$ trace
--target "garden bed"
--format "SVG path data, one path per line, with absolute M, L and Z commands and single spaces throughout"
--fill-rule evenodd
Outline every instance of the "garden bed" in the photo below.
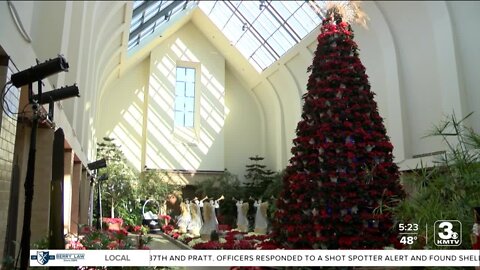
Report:
M 241 250 L 264 249 L 280 249 L 280 247 L 271 240 L 270 235 L 263 235 L 252 232 L 248 233 L 242 232 L 236 230 L 220 231 L 218 234 L 218 240 L 204 240 L 200 237 L 189 234 L 181 234 L 176 230 L 165 230 L 165 235 L 171 239 L 184 245 L 191 249 L 201 249 L 214 250 L 223 249 L 232 250 L 237 249 Z

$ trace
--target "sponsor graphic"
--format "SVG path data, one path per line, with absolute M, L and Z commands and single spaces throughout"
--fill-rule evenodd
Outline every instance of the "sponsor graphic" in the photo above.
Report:
M 81 253 L 60 253 L 56 254 L 56 259 L 70 262 L 75 262 L 79 260 L 84 260 L 85 258 L 85 254 Z
M 52 254 L 50 251 L 37 251 L 37 255 L 31 255 L 31 260 L 35 260 L 41 265 L 46 265 L 49 261 L 53 260 L 57 260 L 56 261 L 55 265 L 59 263 L 59 261 L 68 262 L 77 262 L 80 260 L 85 260 L 85 254 L 83 253 L 66 253 L 64 252 Z
M 37 255 L 33 255 L 31 256 L 31 260 L 36 260 L 40 265 L 44 265 L 48 263 L 50 260 L 54 260 L 55 258 L 55 256 L 54 255 L 50 255 L 49 251 L 37 251 Z

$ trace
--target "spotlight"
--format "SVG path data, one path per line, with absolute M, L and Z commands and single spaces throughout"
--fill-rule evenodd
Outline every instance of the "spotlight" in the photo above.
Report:
M 62 71 L 68 71 L 69 66 L 66 60 L 63 56 L 59 55 L 57 58 L 48 60 L 35 66 L 25 70 L 12 75 L 11 77 L 11 81 L 14 86 L 18 88 L 18 87 L 29 84 L 34 82 L 39 81 L 47 77 Z
M 39 104 L 46 104 L 51 102 L 55 102 L 61 100 L 73 97 L 79 97 L 79 90 L 78 88 L 75 84 L 73 85 L 60 88 L 50 91 L 42 93 L 40 100 L 39 101 L 38 99 L 38 95 L 35 95 L 31 98 L 36 101 L 37 99 Z
M 89 163 L 87 166 L 90 170 L 94 170 L 106 167 L 107 165 L 106 166 L 106 161 L 103 157 L 102 159 Z

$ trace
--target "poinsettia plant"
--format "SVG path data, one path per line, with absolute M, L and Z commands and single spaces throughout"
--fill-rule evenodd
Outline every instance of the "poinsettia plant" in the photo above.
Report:
M 98 230 L 94 228 L 87 226 L 83 226 L 80 231 L 80 240 L 74 240 L 69 243 L 69 249 L 133 249 L 146 248 L 146 244 L 147 244 L 151 241 L 150 237 L 139 235 L 137 241 L 130 237 L 126 229 L 116 230 Z M 140 230 L 141 233 L 141 227 Z
M 127 238 L 128 232 L 124 229 L 116 231 L 108 230 L 98 230 L 88 227 L 84 227 L 82 232 L 83 238 L 79 241 L 85 249 L 134 249 L 134 244 Z
M 169 233 L 173 232 L 174 228 L 172 225 L 165 225 L 163 226 L 162 227 L 162 231 L 167 234 L 171 234 Z
M 101 220 L 105 223 L 110 224 L 118 224 L 122 225 L 123 223 L 123 219 L 121 218 L 104 218 Z
M 258 249 L 279 249 L 280 247 L 272 241 L 270 235 L 264 235 L 258 234 L 251 232 L 252 233 L 241 232 L 236 230 L 226 231 L 226 233 L 216 241 L 212 240 L 213 241 L 202 240 L 201 238 L 187 237 L 180 236 L 177 240 L 181 241 L 194 249 L 199 249 L 216 250 L 221 249 L 232 250 L 239 249 L 237 250 Z M 175 234 L 173 231 L 171 234 Z
M 150 229 L 146 226 L 142 225 L 127 225 L 125 229 L 129 232 L 135 234 L 145 235 L 148 234 L 149 230 Z

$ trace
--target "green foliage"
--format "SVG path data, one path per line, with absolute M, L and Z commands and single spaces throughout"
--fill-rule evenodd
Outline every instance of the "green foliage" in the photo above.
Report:
M 281 171 L 283 172 L 278 172 L 272 175 L 272 180 L 270 184 L 265 188 L 264 193 L 260 196 L 266 199 L 272 199 L 271 203 L 269 205 L 268 212 L 268 216 L 271 220 L 272 219 L 276 210 L 276 206 L 275 201 L 278 197 L 281 191 L 282 187 L 282 183 L 285 173 L 285 171 Z
M 15 269 L 15 261 L 13 257 L 11 256 L 6 256 L 8 257 L 4 257 L 2 260 L 0 269 L 8 270 L 13 269 Z
M 49 240 L 48 236 L 46 236 L 41 239 L 31 244 L 32 248 L 33 249 L 37 249 L 39 250 L 44 249 L 48 249 L 49 247 Z
M 164 171 L 148 170 L 136 174 L 128 165 L 124 154 L 112 138 L 105 137 L 102 142 L 98 143 L 97 154 L 98 159 L 105 158 L 108 167 L 100 169 L 98 175 L 100 176 L 104 174 L 108 175 L 108 179 L 100 182 L 102 195 L 102 208 L 103 216 L 120 217 L 124 220 L 125 225 L 137 225 L 142 223 L 142 211 L 143 203 L 147 199 L 153 198 L 158 201 L 164 201 L 168 195 L 174 191 L 179 189 L 179 186 L 171 184 L 168 176 Z M 97 200 L 97 196 L 95 196 L 95 201 Z
M 233 197 L 237 197 L 242 196 L 242 192 L 241 183 L 236 175 L 233 174 L 228 171 L 226 171 L 219 176 L 208 179 L 202 181 L 196 185 L 195 195 L 196 193 L 201 200 L 205 196 L 216 199 L 224 194 L 225 200 L 230 199 Z
M 267 187 L 271 184 L 273 180 L 273 176 L 274 172 L 266 168 L 267 166 L 259 163 L 265 158 L 256 155 L 249 158 L 253 163 L 246 165 L 246 170 L 247 174 L 245 175 L 246 181 L 247 179 L 246 185 L 249 195 L 255 198 L 262 197 Z
M 138 187 L 138 197 L 145 200 L 150 199 L 154 199 L 159 202 L 166 200 L 168 195 L 175 191 L 180 189 L 179 185 L 172 184 L 170 178 L 165 171 L 153 170 L 146 170 L 140 173 Z
M 223 195 L 225 199 L 221 202 L 220 200 L 219 217 L 220 215 L 219 222 L 223 222 L 223 224 L 233 224 L 234 220 L 236 217 L 236 210 L 235 201 L 232 200 L 233 197 L 238 199 L 244 197 L 244 189 L 241 184 L 237 176 L 234 175 L 227 171 L 225 171 L 222 175 L 209 179 L 200 182 L 196 187 L 195 193 L 199 199 L 205 198 L 203 196 L 208 196 L 209 198 L 218 199 Z
M 426 235 L 426 223 L 428 226 L 428 237 L 426 245 L 418 240 L 411 248 L 441 249 L 434 244 L 433 226 L 436 220 L 460 220 L 463 226 L 462 245 L 454 249 L 471 249 L 470 234 L 474 221 L 473 208 L 480 206 L 480 136 L 463 124 L 465 119 L 457 120 L 454 115 L 434 128 L 430 136 L 441 136 L 447 147 L 447 151 L 441 159 L 437 161 L 437 166 L 428 169 L 424 166 L 402 177 L 405 186 L 414 190 L 406 200 L 398 202 L 398 206 L 387 210 L 392 211 L 398 222 L 407 222 L 419 224 L 419 235 Z
M 108 179 L 103 181 L 100 183 L 102 192 L 102 202 L 104 217 L 108 212 L 113 217 L 116 215 L 121 216 L 127 224 L 135 224 L 138 207 L 135 203 L 136 195 L 135 191 L 136 177 L 132 169 L 127 164 L 125 156 L 118 145 L 115 143 L 113 138 L 104 137 L 102 142 L 97 143 L 97 159 L 105 158 L 108 166 L 99 170 L 99 176 L 104 174 L 108 175 Z
M 272 175 L 271 177 L 271 181 L 266 187 L 261 197 L 268 199 L 269 198 L 273 198 L 271 197 L 277 198 L 281 191 L 283 178 L 285 174 L 285 171 L 280 171 L 282 172 L 277 172 Z

